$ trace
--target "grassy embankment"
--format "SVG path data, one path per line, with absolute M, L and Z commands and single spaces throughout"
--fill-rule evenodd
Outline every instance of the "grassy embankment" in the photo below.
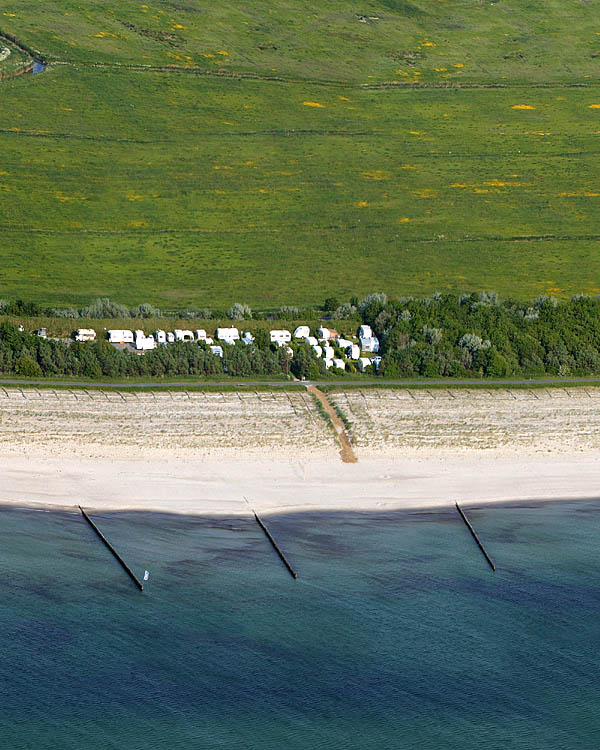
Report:
M 246 383 L 241 380 L 232 380 L 232 384 L 225 384 L 222 378 L 216 381 L 206 380 L 196 377 L 178 377 L 172 380 L 154 379 L 149 388 L 146 380 L 129 378 L 125 380 L 111 379 L 93 381 L 89 378 L 77 377 L 56 377 L 50 382 L 28 378 L 2 375 L 2 389 L 67 390 L 105 390 L 147 393 L 155 390 L 159 392 L 166 389 L 170 392 L 234 392 L 245 391 L 255 392 L 306 391 L 305 385 L 287 381 L 278 382 L 276 377 L 263 382 L 259 379 L 255 382 Z M 27 384 L 23 385 L 24 380 Z
M 32 63 L 31 57 L 24 51 L 20 49 L 8 40 L 0 37 L 0 81 L 4 78 L 14 76 L 27 69 Z
M 449 390 L 472 390 L 497 391 L 516 390 L 520 391 L 537 390 L 542 390 L 550 388 L 598 388 L 600 384 L 600 378 L 592 378 L 587 381 L 574 381 L 560 377 L 545 376 L 533 381 L 513 382 L 509 379 L 489 381 L 484 378 L 458 382 L 450 378 L 436 380 L 424 378 L 419 378 L 402 383 L 387 382 L 383 379 L 377 383 L 344 382 L 323 384 L 318 387 L 327 394 L 333 394 L 337 392 L 342 392 L 356 385 L 360 390 L 413 390 L 438 391 Z
M 305 391 L 308 384 L 280 379 L 276 376 L 268 377 L 254 377 L 246 382 L 241 378 L 231 378 L 231 384 L 226 384 L 223 376 L 212 380 L 194 376 L 176 376 L 172 378 L 132 378 L 120 379 L 110 378 L 94 380 L 89 378 L 72 376 L 53 376 L 46 381 L 19 376 L 1 374 L 2 388 L 28 388 L 52 390 L 88 389 L 101 390 L 105 389 L 144 392 L 166 389 L 170 391 L 200 391 L 233 392 L 248 390 L 254 392 Z M 458 390 L 512 390 L 524 391 L 554 388 L 597 388 L 600 384 L 600 379 L 590 382 L 568 382 L 563 378 L 549 377 L 545 380 L 513 384 L 509 381 L 490 381 L 474 379 L 466 383 L 458 383 L 450 379 L 445 382 L 433 382 L 429 379 L 423 378 L 404 383 L 390 383 L 382 379 L 380 383 L 364 382 L 364 378 L 355 377 L 344 377 L 343 382 L 320 384 L 319 389 L 329 395 L 350 390 L 421 390 L 429 391 Z M 336 407 L 336 411 L 350 432 L 353 424 L 343 410 Z M 21 385 L 26 380 L 27 386 Z
M 423 294 L 438 290 L 493 289 L 512 297 L 600 292 L 600 256 L 597 252 L 597 134 L 600 129 L 600 89 L 593 86 L 599 41 L 589 7 L 568 8 L 558 0 L 545 4 L 543 13 L 522 1 L 510 6 L 448 3 L 440 10 L 435 2 L 332 3 L 325 10 L 291 2 L 275 10 L 250 1 L 241 8 L 174 8 L 164 1 L 141 5 L 120 0 L 117 9 L 101 1 L 81 11 L 76 3 L 20 3 L 18 12 L 0 18 L 5 29 L 59 63 L 41 75 L 3 81 L 0 126 L 3 160 L 0 172 L 1 296 L 26 298 L 50 304 L 83 304 L 101 294 L 131 305 L 146 300 L 163 307 L 226 306 L 237 299 L 258 306 L 317 303 L 333 292 L 342 299 L 379 289 L 391 295 Z M 195 72 L 156 72 L 126 69 L 128 65 L 187 66 Z M 203 73 L 250 73 L 284 80 L 245 80 Z M 365 88 L 359 84 L 396 83 L 393 87 Z M 438 84 L 475 88 L 437 88 Z

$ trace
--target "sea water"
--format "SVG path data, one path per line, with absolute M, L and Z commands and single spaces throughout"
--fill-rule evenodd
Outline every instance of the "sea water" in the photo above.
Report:
M 0 748 L 120 748 L 131 750 L 155 748 L 348 749 L 416 748 L 426 750 L 595 748 L 600 746 L 600 501 L 466 509 L 498 569 L 492 572 L 454 509 L 422 513 L 278 515 L 264 518 L 300 576 L 293 580 L 252 518 L 196 518 L 155 514 L 92 514 L 95 521 L 141 578 L 146 568 L 151 576 L 141 594 L 78 513 L 0 509 Z

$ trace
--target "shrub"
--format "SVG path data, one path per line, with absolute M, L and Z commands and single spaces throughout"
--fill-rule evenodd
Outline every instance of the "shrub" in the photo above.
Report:
M 254 345 L 260 349 L 267 350 L 270 346 L 270 337 L 268 331 L 264 328 L 259 328 L 253 332 L 254 338 Z
M 487 292 L 479 292 L 479 304 L 482 306 L 497 306 L 499 303 L 499 295 L 495 292 L 485 291 Z
M 376 303 L 382 306 L 385 306 L 387 302 L 387 295 L 384 293 L 371 293 L 364 298 L 359 302 L 357 306 L 358 310 L 362 313 L 369 307 L 374 303 Z
M 27 355 L 23 355 L 17 360 L 16 369 L 17 374 L 27 377 L 42 377 L 42 372 L 41 368 L 37 362 Z
M 128 318 L 130 312 L 128 307 L 117 303 L 112 302 L 107 298 L 98 298 L 87 307 L 81 309 L 80 312 L 81 317 L 98 319 L 111 318 Z
M 230 309 L 226 313 L 227 317 L 232 320 L 237 320 L 252 319 L 252 312 L 251 308 L 247 305 L 242 303 L 234 303 Z
M 62 318 L 75 319 L 79 317 L 79 311 L 74 308 L 53 308 L 49 310 L 49 315 L 53 317 Z
M 299 308 L 294 306 L 282 306 L 279 311 L 279 318 L 285 320 L 296 320 L 299 318 L 300 314 Z
M 528 307 L 523 316 L 525 320 L 529 322 L 533 322 L 539 319 L 539 310 L 532 307 Z
M 27 302 L 19 299 L 14 302 L 9 304 L 3 311 L 4 313 L 14 315 L 32 317 L 40 315 L 42 311 L 39 305 L 33 302 Z
M 476 354 L 480 351 L 490 349 L 491 343 L 488 339 L 483 340 L 480 336 L 470 333 L 466 333 L 461 338 L 458 343 L 460 347 L 467 350 L 472 354 Z
M 101 378 L 103 373 L 99 364 L 96 359 L 90 359 L 86 361 L 83 370 L 83 375 L 89 378 Z
M 486 375 L 493 377 L 504 377 L 510 375 L 510 367 L 505 357 L 497 352 L 494 352 L 486 370 Z
M 441 329 L 432 327 L 426 325 L 422 327 L 421 332 L 425 338 L 426 341 L 433 346 L 438 345 L 442 339 L 443 333 Z
M 374 326 L 376 331 L 383 335 L 387 334 L 391 328 L 393 324 L 393 316 L 388 310 L 383 310 L 376 318 L 374 322 Z
M 553 308 L 557 307 L 558 303 L 557 299 L 553 296 L 541 295 L 536 297 L 533 303 L 535 308 L 549 307 Z
M 143 318 L 160 317 L 160 310 L 154 307 L 148 303 L 143 303 L 135 308 L 131 309 L 131 316 L 135 318 Z
M 344 303 L 337 307 L 332 315 L 333 319 L 340 320 L 351 318 L 355 316 L 357 312 L 357 307 L 349 303 Z

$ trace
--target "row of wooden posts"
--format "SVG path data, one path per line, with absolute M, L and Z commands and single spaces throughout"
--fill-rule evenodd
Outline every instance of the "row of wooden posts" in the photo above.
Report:
M 119 563 L 140 591 L 144 589 L 143 584 L 134 573 L 117 551 L 92 520 L 83 508 L 79 506 L 80 511 L 87 522 Z M 297 573 L 288 560 L 268 528 L 256 512 L 253 511 L 254 518 L 271 544 L 292 577 L 297 580 Z M 469 530 L 480 550 L 493 571 L 496 570 L 495 564 L 489 555 L 468 518 L 457 502 L 456 508 L 462 519 Z

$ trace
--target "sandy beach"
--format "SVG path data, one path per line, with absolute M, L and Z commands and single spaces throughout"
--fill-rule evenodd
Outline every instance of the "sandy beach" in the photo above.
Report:
M 534 390 L 349 390 L 332 394 L 330 399 L 346 414 L 358 463 L 342 463 L 333 431 L 321 417 L 312 399 L 305 392 L 215 393 L 117 393 L 3 389 L 0 393 L 0 460 L 3 474 L 0 503 L 41 508 L 82 506 L 98 510 L 146 510 L 223 516 L 248 513 L 250 506 L 264 513 L 303 511 L 382 511 L 439 507 L 459 501 L 471 506 L 487 503 L 600 497 L 600 471 L 597 457 L 600 446 L 600 388 Z

